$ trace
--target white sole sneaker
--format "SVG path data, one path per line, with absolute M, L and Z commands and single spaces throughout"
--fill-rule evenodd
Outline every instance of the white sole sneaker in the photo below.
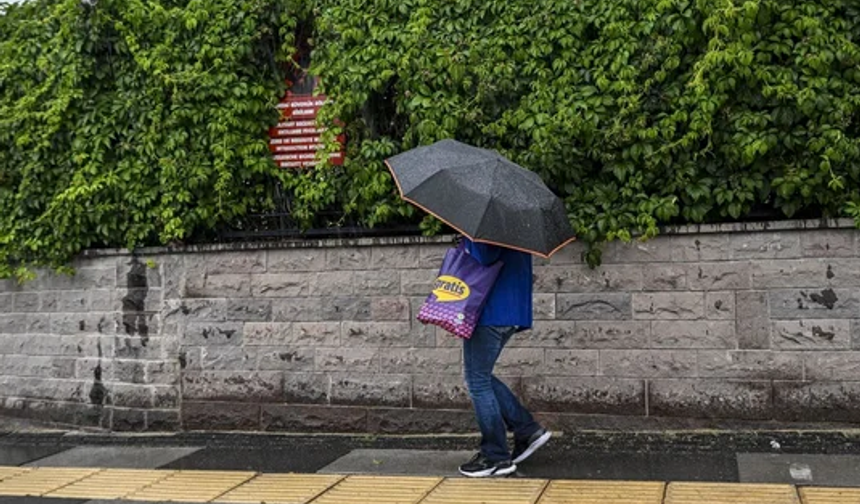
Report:
M 536 440 L 521 454 L 517 458 L 512 461 L 515 464 L 521 463 L 529 457 L 536 451 L 548 442 L 552 436 L 551 431 L 547 431 Z
M 459 472 L 464 476 L 471 478 L 477 478 L 492 477 L 505 476 L 511 474 L 515 472 L 517 468 L 515 464 L 511 464 L 511 466 L 502 469 L 492 468 L 487 469 L 483 471 L 473 472 L 465 472 L 461 470 Z

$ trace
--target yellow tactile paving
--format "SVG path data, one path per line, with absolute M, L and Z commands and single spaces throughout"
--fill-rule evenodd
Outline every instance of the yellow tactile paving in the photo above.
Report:
M 442 478 L 414 477 L 350 476 L 339 483 L 312 502 L 315 504 L 417 504 L 442 481 Z
M 535 504 L 543 492 L 547 484 L 547 480 L 519 479 L 493 479 L 471 480 L 459 479 L 447 479 L 433 490 L 420 504 Z
M 860 488 L 800 488 L 801 501 L 805 504 L 860 504 Z
M 46 497 L 78 498 L 89 499 L 116 499 L 123 498 L 167 478 L 177 471 L 137 470 L 110 469 L 98 473 L 52 492 L 48 493 Z
M 538 504 L 662 504 L 666 484 L 659 482 L 592 481 L 591 481 L 554 481 L 549 484 Z
M 289 474 L 263 474 L 254 479 L 223 495 L 214 501 L 218 503 L 258 504 L 305 504 L 321 494 L 345 477 L 336 475 Z
M 152 485 L 130 494 L 126 498 L 130 500 L 151 501 L 208 502 L 234 489 L 254 477 L 256 473 L 250 472 L 204 471 L 179 471 Z
M 738 484 L 716 483 L 669 483 L 664 504 L 800 504 L 796 489 L 790 485 L 766 484 Z
M 99 472 L 102 470 L 95 468 L 65 468 L 43 467 L 9 477 L 0 481 L 0 495 L 11 496 L 42 496 Z
M 0 466 L 0 481 L 27 472 L 31 469 L 28 468 L 4 466 Z

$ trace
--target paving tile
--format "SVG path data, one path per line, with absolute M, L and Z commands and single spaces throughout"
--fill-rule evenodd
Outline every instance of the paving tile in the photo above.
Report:
M 665 504 L 800 504 L 796 489 L 790 485 L 768 484 L 738 484 L 716 483 L 670 483 L 666 491 Z
M 816 455 L 774 454 L 755 453 L 751 454 L 738 454 L 737 459 L 741 482 L 754 483 L 785 483 L 803 485 L 813 485 L 827 487 L 860 487 L 860 456 L 854 455 Z
M 90 468 L 40 468 L 7 478 L 0 481 L 0 495 L 7 496 L 30 496 L 39 497 L 92 475 L 100 471 L 100 469 Z
M 808 487 L 810 488 L 800 488 L 800 494 L 803 504 L 855 504 L 860 503 L 860 489 L 821 488 Z
M 255 473 L 249 472 L 202 471 L 178 471 L 155 484 L 126 496 L 130 500 L 181 502 L 208 502 L 234 489 L 254 477 Z
M 306 504 L 345 478 L 340 475 L 277 474 L 263 474 L 220 497 L 213 502 L 220 503 L 255 504 Z
M 473 456 L 474 451 L 443 451 L 421 450 L 381 449 L 357 449 L 340 458 L 323 468 L 318 472 L 332 474 L 367 474 L 390 475 L 435 476 L 459 476 L 458 466 Z
M 662 504 L 665 488 L 665 484 L 661 482 L 590 481 L 589 481 L 554 481 L 549 484 L 538 504 Z
M 103 467 L 119 469 L 155 469 L 197 452 L 201 448 L 193 447 L 153 447 L 131 446 L 81 446 L 32 462 L 26 465 L 37 467 Z
M 535 504 L 548 484 L 548 480 L 522 479 L 490 479 L 474 480 L 459 478 L 445 480 L 424 499 L 420 504 L 482 504 L 486 503 L 501 504 Z
M 0 466 L 16 466 L 21 465 L 47 457 L 65 451 L 66 447 L 35 445 L 14 445 L 8 446 L 4 445 L 0 447 Z
M 442 481 L 443 478 L 409 477 L 350 476 L 339 483 L 319 497 L 312 504 L 417 504 Z
M 117 499 L 124 498 L 147 487 L 165 479 L 174 473 L 174 471 L 167 471 L 124 469 L 108 469 L 47 494 L 48 497 L 92 499 Z

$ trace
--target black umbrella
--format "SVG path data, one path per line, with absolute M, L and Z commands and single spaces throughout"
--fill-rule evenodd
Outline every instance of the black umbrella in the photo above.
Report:
M 549 190 L 538 175 L 515 164 L 494 151 L 474 147 L 452 140 L 444 140 L 432 145 L 414 149 L 388 159 L 386 163 L 392 173 L 402 198 L 430 213 L 474 241 L 494 244 L 548 257 L 574 239 L 574 234 L 568 219 L 563 202 Z

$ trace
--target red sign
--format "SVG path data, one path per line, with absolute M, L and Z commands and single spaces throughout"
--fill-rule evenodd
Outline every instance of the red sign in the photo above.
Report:
M 319 95 L 289 95 L 277 105 L 281 112 L 281 122 L 275 127 L 270 130 L 270 149 L 277 164 L 283 168 L 300 168 L 311 167 L 321 163 L 316 154 L 325 147 L 320 136 L 325 132 L 326 128 L 318 127 L 316 120 L 319 110 L 326 103 L 327 97 Z M 344 148 L 345 139 L 342 135 L 337 138 L 341 145 L 341 151 L 329 154 L 330 162 L 335 165 L 342 165 L 344 158 Z

